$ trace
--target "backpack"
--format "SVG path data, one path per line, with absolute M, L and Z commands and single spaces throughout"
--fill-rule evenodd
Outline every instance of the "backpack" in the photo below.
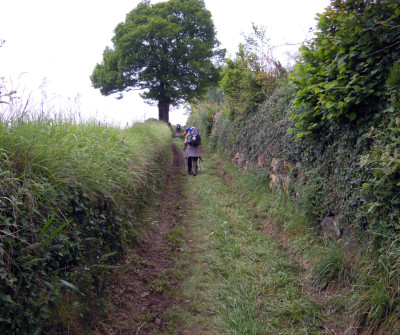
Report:
M 180 130 L 181 128 L 180 124 L 177 124 L 176 126 L 176 130 Z
M 195 128 L 191 128 L 189 132 L 187 143 L 192 146 L 198 146 L 200 143 L 200 136 L 198 130 Z

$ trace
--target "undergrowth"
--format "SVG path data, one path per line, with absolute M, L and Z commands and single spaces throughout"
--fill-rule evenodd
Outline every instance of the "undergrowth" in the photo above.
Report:
M 157 122 L 140 124 L 124 129 L 91 121 L 81 122 L 65 117 L 49 117 L 32 108 L 28 111 L 13 104 L 11 113 L 4 112 L 0 124 L 0 276 L 1 280 L 0 291 L 0 332 L 4 334 L 37 334 L 49 331 L 63 333 L 65 329 L 77 333 L 84 333 L 89 325 L 92 311 L 101 309 L 102 301 L 101 295 L 107 282 L 107 275 L 115 262 L 122 257 L 125 248 L 136 243 L 135 227 L 141 208 L 150 202 L 153 195 L 159 192 L 163 177 L 163 167 L 171 158 L 171 132 L 168 126 Z

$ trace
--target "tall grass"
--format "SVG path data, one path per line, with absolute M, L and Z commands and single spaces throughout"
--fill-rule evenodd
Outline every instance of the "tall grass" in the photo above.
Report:
M 171 131 L 167 125 L 156 122 L 140 124 L 124 129 L 92 121 L 80 122 L 73 118 L 57 115 L 52 117 L 43 109 L 44 103 L 36 104 L 16 102 L 11 100 L 2 110 L 0 124 L 0 279 L 0 333 L 17 334 L 35 334 L 51 328 L 60 332 L 67 327 L 78 332 L 88 320 L 91 308 L 98 308 L 99 298 L 105 284 L 109 268 L 123 253 L 125 247 L 135 241 L 135 229 L 141 209 L 152 201 L 153 195 L 159 192 L 166 166 L 171 159 Z

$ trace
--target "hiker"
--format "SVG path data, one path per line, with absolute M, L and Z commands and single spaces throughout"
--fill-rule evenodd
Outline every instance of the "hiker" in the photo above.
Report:
M 197 175 L 198 165 L 198 160 L 201 159 L 201 154 L 200 150 L 201 140 L 198 130 L 194 127 L 190 128 L 189 129 L 185 138 L 184 147 L 185 153 L 184 157 L 187 162 L 188 170 L 188 174 L 195 176 Z
M 188 128 L 185 128 L 185 131 L 183 135 L 185 138 L 187 134 L 190 129 L 190 127 L 186 127 Z
M 180 137 L 181 128 L 180 124 L 177 124 L 176 127 L 176 137 L 180 138 L 178 137 Z

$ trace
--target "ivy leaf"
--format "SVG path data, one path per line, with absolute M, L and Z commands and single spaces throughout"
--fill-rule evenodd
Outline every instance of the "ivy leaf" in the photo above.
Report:
M 15 304 L 10 295 L 6 295 L 2 293 L 0 293 L 0 298 L 4 301 L 10 303 Z
M 314 123 L 307 128 L 309 130 L 311 130 L 316 128 L 320 125 L 318 123 Z
M 362 186 L 362 188 L 366 190 L 370 189 L 370 184 L 368 183 L 363 183 Z
M 355 120 L 357 116 L 355 112 L 352 113 L 347 116 L 348 117 L 350 121 L 354 121 Z
M 350 57 L 353 57 L 358 55 L 360 53 L 357 51 L 352 51 L 350 55 Z

